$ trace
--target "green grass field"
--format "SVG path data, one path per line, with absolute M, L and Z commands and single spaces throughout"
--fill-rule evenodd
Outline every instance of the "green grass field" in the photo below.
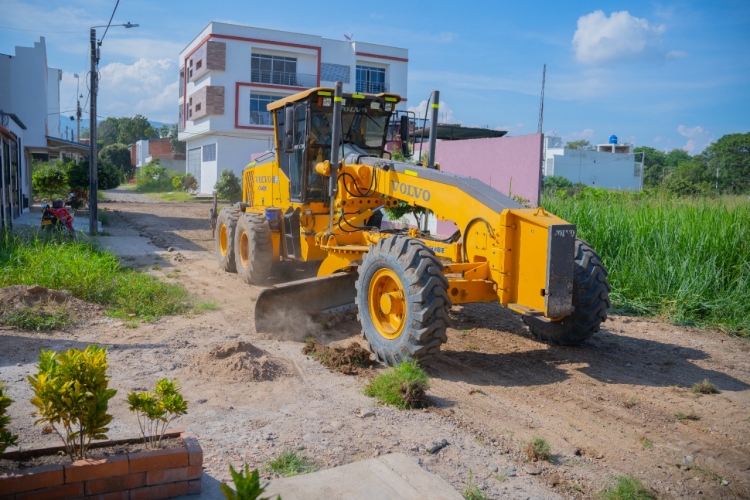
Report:
M 541 204 L 545 209 L 577 225 L 579 237 L 589 242 L 600 255 L 609 272 L 613 307 L 623 313 L 662 317 L 676 324 L 716 328 L 750 338 L 750 199 L 743 197 L 727 197 L 716 199 L 667 198 L 644 194 L 609 192 L 602 189 L 588 189 L 575 196 L 545 196 Z

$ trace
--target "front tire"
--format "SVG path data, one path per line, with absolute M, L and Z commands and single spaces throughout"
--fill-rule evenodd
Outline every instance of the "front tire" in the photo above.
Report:
M 523 320 L 535 337 L 540 340 L 569 346 L 582 344 L 600 330 L 600 326 L 607 318 L 607 310 L 611 305 L 608 294 L 611 288 L 607 278 L 607 272 L 603 265 L 599 256 L 587 242 L 576 239 L 575 246 L 574 275 L 572 296 L 574 312 L 561 320 L 554 322 L 546 321 L 538 317 L 524 316 Z
M 448 281 L 442 273 L 442 265 L 431 250 L 419 240 L 402 236 L 393 236 L 378 241 L 364 256 L 358 270 L 359 277 L 356 283 L 358 315 L 362 328 L 362 334 L 367 339 L 369 347 L 379 360 L 392 367 L 406 361 L 423 359 L 439 352 L 441 344 L 447 341 L 446 331 L 449 321 L 450 300 L 447 293 Z
M 268 222 L 263 215 L 255 213 L 243 213 L 238 220 L 234 243 L 235 247 L 234 253 L 236 270 L 241 280 L 249 284 L 261 284 L 269 278 L 273 257 L 272 246 Z
M 234 241 L 235 237 L 237 222 L 241 214 L 240 209 L 233 207 L 229 207 L 221 210 L 217 218 L 215 242 L 215 248 L 219 267 L 226 272 L 236 272 L 235 257 L 234 253 L 235 249 Z

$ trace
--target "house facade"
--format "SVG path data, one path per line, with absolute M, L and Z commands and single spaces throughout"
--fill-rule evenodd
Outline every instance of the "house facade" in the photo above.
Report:
M 147 140 L 140 140 L 135 143 L 130 145 L 131 155 L 131 165 L 136 169 L 148 164 L 154 159 L 158 159 L 161 166 L 178 173 L 185 173 L 186 170 L 185 155 L 174 152 L 170 139 L 166 137 L 162 138 Z
M 387 92 L 407 96 L 408 49 L 360 42 L 327 39 L 319 36 L 214 22 L 210 22 L 180 54 L 180 79 L 178 119 L 179 139 L 186 142 L 187 172 L 197 177 L 200 193 L 211 193 L 221 170 L 229 169 L 239 176 L 254 155 L 274 148 L 272 117 L 265 108 L 269 103 L 309 88 L 320 86 L 333 86 L 336 81 L 344 82 L 344 92 L 378 93 Z M 399 103 L 399 109 L 405 109 L 405 103 Z

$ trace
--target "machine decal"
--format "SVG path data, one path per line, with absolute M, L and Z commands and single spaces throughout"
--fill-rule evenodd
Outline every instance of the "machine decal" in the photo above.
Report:
M 397 181 L 391 180 L 392 191 L 397 192 L 410 197 L 423 200 L 427 202 L 431 199 L 431 194 L 429 190 L 406 184 Z
M 277 183 L 280 181 L 279 180 L 278 176 L 256 176 L 254 180 L 258 183 Z

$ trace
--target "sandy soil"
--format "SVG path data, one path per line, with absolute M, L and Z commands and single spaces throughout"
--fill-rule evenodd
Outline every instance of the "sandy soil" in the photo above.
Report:
M 81 347 L 93 342 L 109 346 L 112 384 L 119 392 L 110 407 L 115 416 L 110 437 L 137 434 L 137 424 L 123 400 L 131 389 L 149 388 L 162 376 L 178 378 L 190 403 L 189 413 L 177 422 L 200 437 L 208 475 L 219 480 L 228 478 L 228 464 L 259 466 L 286 448 L 297 448 L 326 468 L 396 450 L 420 457 L 422 465 L 463 491 L 470 477 L 492 498 L 590 498 L 617 474 L 633 474 L 664 498 L 748 498 L 750 478 L 750 342 L 721 334 L 679 327 L 653 320 L 614 316 L 594 339 L 578 349 L 549 345 L 532 340 L 517 315 L 491 303 L 454 307 L 448 345 L 425 366 L 432 378 L 432 409 L 408 412 L 380 406 L 361 393 L 367 378 L 334 373 L 301 353 L 302 342 L 265 338 L 254 331 L 253 302 L 261 288 L 241 284 L 235 275 L 220 272 L 215 262 L 208 216 L 209 203 L 139 203 L 141 196 L 125 192 L 118 202 L 101 204 L 110 214 L 109 234 L 148 236 L 164 252 L 124 263 L 185 286 L 202 301 L 215 302 L 219 309 L 191 317 L 172 317 L 134 328 L 102 316 L 62 332 L 32 333 L 3 328 L 0 332 L 0 375 L 16 402 L 10 409 L 13 430 L 21 435 L 22 447 L 55 441 L 32 425 L 27 374 L 31 373 L 39 350 Z M 346 321 L 316 335 L 326 345 L 346 346 L 353 340 L 361 343 L 356 322 Z M 523 460 L 523 445 L 536 435 L 546 438 L 553 447 L 553 462 L 529 464 Z M 199 365 L 212 351 L 245 358 L 207 371 Z M 689 386 L 707 378 L 719 387 L 720 394 L 695 396 Z M 449 444 L 434 455 L 424 448 L 444 438 Z M 693 414 L 700 420 L 678 420 L 678 413 Z M 246 341 L 259 350 L 241 348 Z

